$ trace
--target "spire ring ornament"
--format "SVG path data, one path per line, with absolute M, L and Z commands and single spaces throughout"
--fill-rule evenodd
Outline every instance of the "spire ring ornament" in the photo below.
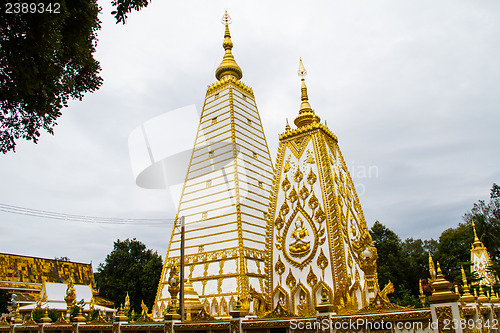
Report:
M 227 10 L 226 10 L 224 15 L 223 16 L 221 20 L 221 23 L 225 25 L 226 24 L 231 24 L 232 22 L 231 18 L 227 12 Z

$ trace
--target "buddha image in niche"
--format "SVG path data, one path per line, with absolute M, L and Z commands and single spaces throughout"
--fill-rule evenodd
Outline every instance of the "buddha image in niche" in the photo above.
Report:
M 292 256 L 297 257 L 302 257 L 306 255 L 310 252 L 310 241 L 306 241 L 305 239 L 309 234 L 308 230 L 304 226 L 303 220 L 299 216 L 295 222 L 295 228 L 290 237 L 295 239 L 295 241 L 289 245 L 289 251 Z

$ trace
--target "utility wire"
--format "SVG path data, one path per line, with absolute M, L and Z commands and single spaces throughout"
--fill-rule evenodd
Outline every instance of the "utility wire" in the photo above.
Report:
M 118 218 L 100 217 L 81 215 L 67 214 L 47 211 L 27 208 L 0 203 L 0 211 L 3 212 L 21 215 L 38 217 L 58 220 L 62 220 L 74 222 L 96 223 L 107 224 L 126 224 L 130 225 L 134 224 L 147 225 L 169 225 L 169 226 L 173 225 L 175 220 L 173 219 L 129 218 Z

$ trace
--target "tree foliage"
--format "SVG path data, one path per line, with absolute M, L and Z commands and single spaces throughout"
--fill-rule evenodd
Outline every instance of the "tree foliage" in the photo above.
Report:
M 452 282 L 457 281 L 461 281 L 461 266 L 467 267 L 470 266 L 470 250 L 474 239 L 472 227 L 473 226 L 461 223 L 455 228 L 450 228 L 442 232 L 439 238 L 438 251 L 433 253 L 435 261 L 439 262 L 445 278 Z
M 45 313 L 46 309 L 34 309 L 31 313 L 31 317 L 35 322 L 39 323 L 41 322 L 41 318 L 45 316 Z M 47 311 L 47 315 L 51 320 L 53 322 L 57 321 L 58 317 L 58 311 L 55 309 L 48 309 Z
M 98 16 L 100 9 L 96 0 L 59 0 L 60 7 L 54 7 L 54 1 L 38 0 L 25 7 L 18 7 L 22 11 L 10 13 L 4 7 L 0 13 L 0 150 L 4 154 L 10 151 L 15 151 L 17 140 L 23 139 L 37 143 L 42 131 L 53 134 L 53 130 L 61 113 L 62 108 L 67 106 L 70 99 L 81 100 L 85 93 L 92 93 L 101 86 L 103 79 L 99 76 L 100 64 L 93 57 L 97 42 L 97 32 L 101 28 Z M 125 24 L 128 14 L 146 7 L 151 0 L 112 0 L 113 12 L 116 22 Z
M 128 14 L 134 10 L 138 11 L 143 8 L 147 7 L 151 0 L 113 0 L 112 5 L 116 7 L 111 13 L 115 18 L 117 23 L 121 23 L 125 24 Z
M 418 297 L 420 279 L 428 277 L 428 251 L 434 251 L 437 247 L 437 243 L 435 240 L 425 241 L 418 239 L 409 238 L 402 242 L 400 238 L 391 230 L 377 220 L 370 231 L 378 254 L 377 263 L 377 270 L 381 289 L 390 281 L 394 284 L 395 288 L 394 294 L 388 295 L 393 302 L 406 306 L 421 306 Z
M 382 288 L 391 280 L 395 286 L 405 280 L 404 273 L 405 261 L 403 257 L 403 250 L 400 238 L 391 230 L 378 221 L 376 221 L 371 229 L 371 235 L 378 253 L 377 262 L 377 271 L 380 285 Z
M 162 261 L 161 256 L 146 247 L 142 242 L 135 239 L 118 240 L 114 242 L 114 249 L 106 258 L 104 264 L 100 264 L 95 275 L 95 279 L 99 295 L 112 301 L 117 305 L 123 304 L 127 293 L 129 293 L 131 308 L 140 313 L 142 299 L 149 309 L 153 305 L 157 290 L 162 268 Z
M 37 143 L 41 130 L 52 133 L 57 119 L 61 114 L 61 109 L 67 105 L 69 99 L 82 99 L 85 93 L 95 91 L 102 83 L 102 79 L 98 74 L 101 66 L 93 57 L 97 40 L 97 32 L 100 28 L 98 14 L 100 10 L 96 0 L 61 0 L 58 13 L 45 11 L 40 13 L 40 8 L 47 8 L 48 1 L 35 2 L 44 6 L 36 7 L 37 12 L 9 13 L 4 7 L 0 13 L 0 152 L 15 151 L 16 141 L 21 138 Z
M 391 280 L 395 287 L 394 295 L 388 295 L 392 301 L 403 305 L 411 305 L 418 306 L 419 283 L 426 282 L 429 276 L 428 253 L 432 254 L 435 262 L 439 262 L 445 278 L 452 282 L 461 283 L 461 266 L 464 266 L 469 282 L 478 281 L 478 277 L 470 273 L 470 251 L 474 238 L 472 220 L 474 220 L 478 237 L 488 249 L 492 262 L 491 268 L 498 275 L 500 271 L 500 245 L 499 241 L 500 233 L 500 186 L 493 184 L 490 194 L 490 201 L 488 202 L 482 200 L 474 204 L 472 209 L 464 215 L 464 221 L 454 228 L 450 228 L 442 232 L 438 240 L 425 240 L 409 238 L 402 242 L 400 238 L 391 230 L 378 221 L 374 224 L 370 231 L 378 253 L 377 264 L 380 288 Z M 424 293 L 429 294 L 429 285 L 423 285 Z

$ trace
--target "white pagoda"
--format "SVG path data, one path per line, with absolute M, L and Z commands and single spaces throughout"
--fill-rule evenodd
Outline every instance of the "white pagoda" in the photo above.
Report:
M 224 43 L 225 55 L 215 74 L 218 81 L 208 87 L 196 137 L 181 197 L 176 220 L 185 215 L 185 273 L 208 313 L 214 316 L 227 316 L 234 307 L 238 299 L 247 299 L 250 289 L 263 293 L 265 275 L 264 271 L 266 226 L 266 217 L 273 173 L 270 155 L 252 89 L 241 82 L 242 72 L 231 52 L 233 46 L 229 29 L 230 17 L 226 14 L 223 19 L 225 26 Z M 153 311 L 154 317 L 161 317 L 169 304 L 168 277 L 172 265 L 178 265 L 180 254 L 180 231 L 174 227 L 171 237 Z

